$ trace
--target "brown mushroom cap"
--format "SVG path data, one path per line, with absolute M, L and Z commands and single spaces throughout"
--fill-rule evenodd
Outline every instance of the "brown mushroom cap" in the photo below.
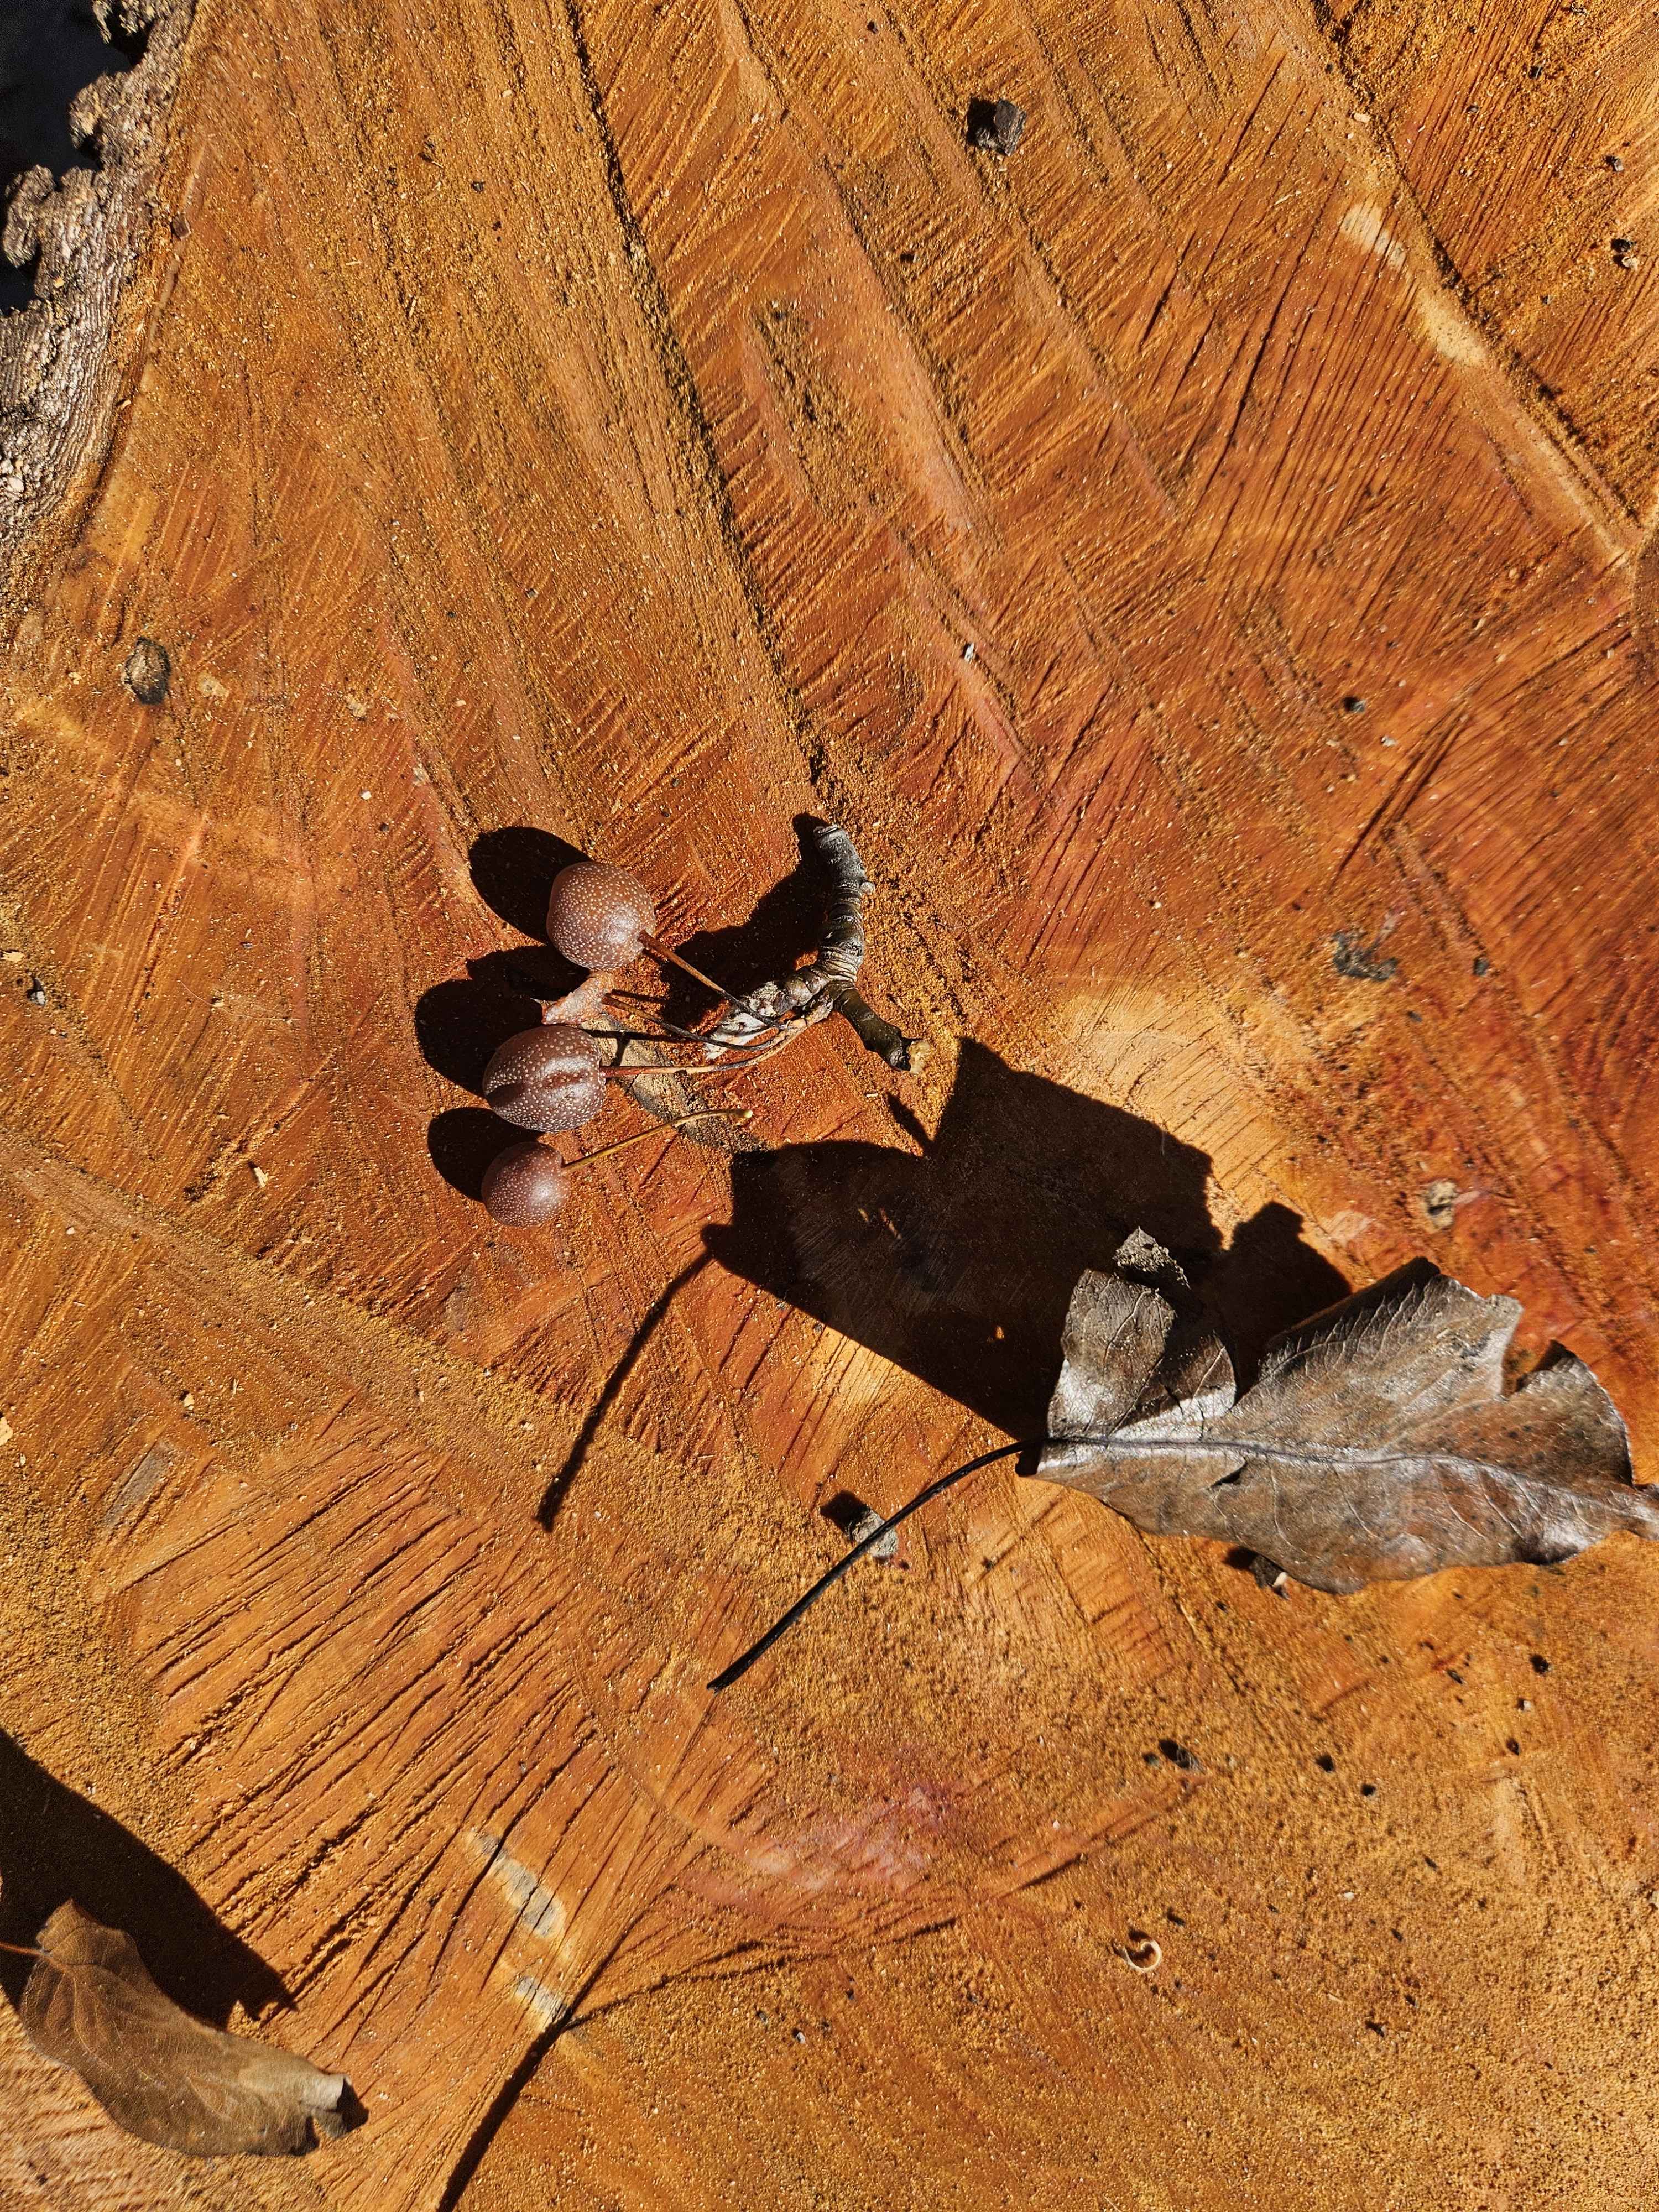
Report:
M 534 1141 L 511 1145 L 491 1162 L 482 1178 L 482 1195 L 487 1209 L 495 1219 L 507 1226 L 531 1226 L 550 1220 L 563 1209 L 568 1192 L 568 1182 L 556 1155 Z
M 644 938 L 655 932 L 655 905 L 640 878 L 624 868 L 606 862 L 579 861 L 566 866 L 554 879 L 549 904 L 547 930 L 550 940 L 566 958 L 587 969 L 606 971 L 627 967 L 641 956 Z
M 542 1132 L 572 1130 L 585 1125 L 599 1112 L 605 1097 L 599 1046 L 586 1032 L 572 1024 L 550 1024 L 521 1031 L 508 1038 L 493 1055 L 484 1072 L 481 1088 L 491 1109 L 503 1119 L 522 1127 Z

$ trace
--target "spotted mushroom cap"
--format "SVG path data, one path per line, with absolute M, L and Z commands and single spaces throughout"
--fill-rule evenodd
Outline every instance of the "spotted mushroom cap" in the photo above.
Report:
M 605 1102 L 605 1083 L 596 1041 L 575 1024 L 559 1023 L 528 1029 L 510 1037 L 495 1052 L 484 1072 L 481 1089 L 493 1111 L 516 1126 L 540 1132 L 565 1131 L 582 1127 L 599 1112 Z
M 556 1155 L 535 1141 L 511 1145 L 491 1162 L 482 1177 L 482 1195 L 486 1207 L 495 1219 L 507 1226 L 531 1226 L 550 1220 L 563 1209 L 568 1187 Z
M 656 907 L 641 880 L 629 871 L 611 864 L 580 860 L 567 866 L 555 878 L 550 899 L 547 928 L 550 940 L 566 958 L 589 970 L 608 971 L 627 967 L 641 956 L 643 939 L 655 931 Z

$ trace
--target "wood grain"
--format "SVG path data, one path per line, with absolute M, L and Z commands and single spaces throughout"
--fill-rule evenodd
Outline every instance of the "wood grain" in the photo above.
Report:
M 1570 1565 L 1285 1603 L 1204 1546 L 1147 1543 L 1086 1502 L 994 1470 L 910 1526 L 901 1565 L 863 1571 L 724 1700 L 702 1685 L 836 1554 L 838 1493 L 892 1507 L 933 1473 L 1041 1419 L 1070 1282 L 1137 1221 L 1200 1266 L 1247 1364 L 1273 1328 L 1420 1250 L 1590 1361 L 1656 1458 L 1653 978 L 1654 49 L 1644 8 L 1396 9 L 814 0 L 356 0 L 241 10 L 204 0 L 188 34 L 145 251 L 110 324 L 111 420 L 12 570 L 0 820 L 5 1312 L 7 1735 L 54 1823 L 98 1858 L 95 1811 L 183 1875 L 244 1963 L 194 1993 L 353 2079 L 371 2124 L 296 2169 L 191 2168 L 123 2139 L 0 2020 L 0 2191 L 67 2206 L 786 2206 L 1630 2205 L 1645 2193 L 1656 1564 L 1622 1540 Z M 924 1075 L 895 1079 L 833 1022 L 750 1079 L 762 1149 L 735 1158 L 666 1136 L 593 1170 L 556 1230 L 495 1234 L 475 1201 L 477 1071 L 507 1026 L 537 896 L 567 847 L 637 867 L 694 957 L 752 982 L 811 944 L 797 815 L 843 821 L 872 874 L 871 996 L 936 1048 Z M 1006 93 L 1031 118 L 1012 160 L 966 146 L 968 100 Z M 175 1899 L 135 1932 L 192 1988 Z M 171 656 L 160 706 L 121 681 L 141 635 Z M 1124 1963 L 1133 1929 L 1163 1947 L 1154 1975 Z M 1 1904 L 23 1847 L 0 1814 Z

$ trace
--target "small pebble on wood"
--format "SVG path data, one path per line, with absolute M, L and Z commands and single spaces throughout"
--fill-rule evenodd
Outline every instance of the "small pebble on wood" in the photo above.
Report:
M 883 1524 L 883 1516 L 849 1491 L 839 1491 L 823 1510 L 823 1517 L 842 1534 L 850 1544 L 860 1544 Z M 878 1544 L 869 1546 L 869 1557 L 890 1566 L 898 1556 L 898 1528 L 890 1528 Z
M 1455 1224 L 1459 1194 L 1456 1184 L 1449 1179 L 1437 1178 L 1425 1185 L 1422 1193 L 1424 1211 L 1431 1224 L 1437 1230 L 1449 1229 Z
M 880 1526 L 882 1516 L 872 1509 L 867 1509 L 847 1531 L 850 1542 L 861 1543 Z M 897 1529 L 890 1529 L 872 1547 L 870 1556 L 878 1561 L 890 1562 L 897 1557 L 899 1534 Z
M 142 703 L 152 706 L 161 704 L 167 694 L 171 673 L 170 656 L 163 645 L 146 636 L 138 637 L 123 667 L 123 679 L 132 696 Z
M 1000 97 L 994 100 L 977 99 L 969 102 L 967 120 L 967 135 L 970 146 L 1006 156 L 1012 154 L 1020 143 L 1027 121 L 1025 112 L 1012 100 Z
M 843 1493 L 824 1508 L 826 1516 L 840 1529 L 850 1546 L 860 1543 L 880 1526 L 884 1516 L 849 1493 Z M 896 1559 L 900 1539 L 898 1529 L 889 1530 L 872 1548 L 868 1556 L 878 1562 L 890 1563 Z
M 1359 941 L 1357 933 L 1341 929 L 1333 935 L 1332 964 L 1336 973 L 1346 979 L 1386 984 L 1397 974 L 1398 962 L 1393 957 L 1382 955 L 1382 936 L 1368 945 Z

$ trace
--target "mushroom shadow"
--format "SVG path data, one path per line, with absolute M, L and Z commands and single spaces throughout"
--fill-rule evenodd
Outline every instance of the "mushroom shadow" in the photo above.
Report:
M 482 1202 L 483 1174 L 495 1158 L 511 1146 L 526 1141 L 529 1133 L 506 1122 L 482 1107 L 450 1109 L 434 1117 L 428 1127 L 428 1153 L 434 1165 L 451 1187 L 471 1200 Z
M 806 831 L 817 825 L 817 817 L 799 814 L 793 823 L 802 849 L 791 872 L 761 895 L 746 920 L 738 925 L 700 931 L 676 948 L 690 961 L 738 996 L 793 970 L 803 957 L 817 949 L 823 921 L 826 890 L 825 872 L 814 860 L 805 842 Z M 714 1009 L 709 993 L 672 967 L 662 972 L 667 988 L 662 1010 L 665 1019 L 686 1027 L 707 1019 Z
M 57 1779 L 7 1735 L 0 1731 L 0 1941 L 30 1947 L 49 1915 L 70 1899 L 99 1920 L 131 1934 L 149 1972 L 165 1994 L 194 2016 L 223 2026 L 239 2002 L 250 2015 L 292 2002 L 280 1978 L 250 1947 L 227 1930 L 185 1878 L 113 1817 Z M 0 1952 L 0 1984 L 15 2008 L 30 1970 L 30 1960 Z
M 544 944 L 484 955 L 467 962 L 467 977 L 449 979 L 428 988 L 416 1004 L 414 1024 L 417 1042 L 426 1062 L 447 1080 L 481 1097 L 483 1073 L 491 1056 L 510 1036 L 542 1022 L 544 1003 L 564 997 L 581 981 L 583 973 Z
M 481 834 L 469 850 L 471 879 L 482 899 L 502 920 L 528 937 L 544 940 L 552 879 L 565 866 L 586 857 L 576 846 L 550 832 L 524 825 L 510 825 Z
M 483 1072 L 493 1054 L 509 1037 L 540 1023 L 543 1001 L 556 1000 L 576 988 L 582 974 L 545 942 L 544 934 L 550 885 L 558 870 L 582 855 L 564 840 L 532 827 L 513 826 L 486 832 L 475 841 L 469 855 L 472 878 L 479 895 L 498 916 L 537 941 L 480 956 L 467 962 L 467 975 L 435 984 L 422 994 L 414 1011 L 416 1041 L 426 1063 L 447 1081 L 481 1097 Z M 434 1164 L 450 1185 L 476 1200 L 484 1169 L 501 1151 L 526 1135 L 480 1109 L 458 1107 L 436 1115 L 428 1127 L 428 1151 Z
M 721 1264 L 899 1365 L 1013 1436 L 1040 1434 L 1058 1366 L 1063 1319 L 1079 1274 L 1107 1266 L 1128 1229 L 1141 1226 L 1173 1253 L 1217 1316 L 1243 1375 L 1250 1373 L 1273 1335 L 1346 1294 L 1346 1280 L 1303 1240 L 1301 1217 L 1280 1204 L 1264 1206 L 1225 1245 L 1207 1210 L 1211 1158 L 1144 1118 L 1008 1065 L 985 1047 L 969 1040 L 937 1137 L 922 1150 L 839 1140 L 738 1156 L 733 1162 L 733 1220 L 705 1232 L 707 1248 Z M 913 1136 L 920 1126 L 901 1110 L 894 1118 Z

